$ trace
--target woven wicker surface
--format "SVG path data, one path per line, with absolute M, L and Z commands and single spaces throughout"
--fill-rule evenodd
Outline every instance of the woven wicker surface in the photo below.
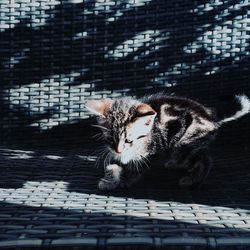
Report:
M 0 0 L 0 9 L 0 140 L 12 141 L 19 137 L 26 141 L 34 139 L 33 135 L 88 118 L 89 114 L 84 107 L 84 102 L 90 98 L 100 99 L 106 97 L 115 98 L 127 95 L 140 95 L 145 93 L 161 91 L 174 92 L 193 98 L 213 107 L 226 96 L 244 92 L 250 95 L 250 67 L 249 54 L 250 5 L 249 0 L 202 0 L 198 1 L 184 0 L 73 0 L 66 1 L 49 0 Z M 249 134 L 249 129 L 244 132 Z
M 203 0 L 199 1 L 181 0 L 73 0 L 66 1 L 50 0 L 0 0 L 0 144 L 0 186 L 0 247 L 29 246 L 39 247 L 90 246 L 141 245 L 151 247 L 160 247 L 165 245 L 216 246 L 226 247 L 250 245 L 249 190 L 249 147 L 236 146 L 238 142 L 249 145 L 249 116 L 222 128 L 214 151 L 215 159 L 214 167 L 207 181 L 201 189 L 194 192 L 179 189 L 176 184 L 180 173 L 167 171 L 160 168 L 149 173 L 141 183 L 129 190 L 119 190 L 109 193 L 97 191 L 96 184 L 103 171 L 93 168 L 97 156 L 89 154 L 95 146 L 85 140 L 91 137 L 89 114 L 83 106 L 86 99 L 116 98 L 126 95 L 140 96 L 141 94 L 163 90 L 194 98 L 211 107 L 221 107 L 224 113 L 226 106 L 231 111 L 232 107 L 227 98 L 239 93 L 250 95 L 250 67 L 249 0 Z M 29 145 L 48 145 L 53 143 L 57 149 L 38 150 Z
M 96 187 L 98 179 L 102 175 L 102 171 L 94 167 L 96 156 L 90 154 L 91 150 L 84 150 L 77 152 L 63 150 L 37 150 L 33 151 L 1 148 L 0 161 L 1 176 L 0 181 L 0 198 L 1 202 L 0 211 L 0 248 L 23 246 L 45 247 L 82 246 L 129 246 L 133 247 L 137 245 L 154 247 L 169 246 L 175 246 L 224 247 L 228 249 L 233 246 L 250 247 L 250 196 L 249 181 L 250 177 L 249 164 L 250 149 L 244 146 L 232 147 L 215 147 L 213 151 L 214 159 L 214 167 L 206 182 L 199 190 L 193 191 L 183 190 L 177 187 L 179 172 L 166 170 L 158 166 L 154 166 L 140 183 L 128 190 L 117 190 L 110 192 L 101 192 Z

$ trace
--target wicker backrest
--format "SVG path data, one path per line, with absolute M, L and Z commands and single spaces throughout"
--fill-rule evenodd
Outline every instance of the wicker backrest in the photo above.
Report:
M 84 101 L 90 98 L 119 97 L 125 95 L 138 95 L 160 91 L 173 92 L 194 98 L 211 106 L 216 105 L 227 96 L 241 92 L 250 94 L 249 78 L 250 8 L 248 0 L 203 0 L 199 1 L 181 0 L 81 0 L 62 1 L 50 0 L 16 0 L 0 0 L 0 113 L 1 117 L 0 132 L 2 142 L 26 142 L 30 140 L 37 141 L 37 134 L 43 135 L 53 133 L 56 140 L 64 137 L 68 127 L 77 138 L 80 132 L 86 134 L 85 124 L 75 128 L 77 123 L 82 124 L 90 116 L 84 107 Z M 244 120 L 238 128 L 246 129 L 247 120 Z

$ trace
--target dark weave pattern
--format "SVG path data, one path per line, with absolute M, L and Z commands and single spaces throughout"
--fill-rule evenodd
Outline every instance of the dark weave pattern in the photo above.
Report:
M 249 79 L 249 26 L 249 0 L 204 0 L 200 1 L 178 0 L 85 0 L 56 1 L 52 0 L 16 0 L 1 0 L 0 5 L 0 95 L 1 121 L 0 125 L 1 137 L 5 140 L 36 140 L 35 135 L 41 133 L 45 134 L 51 129 L 57 130 L 61 126 L 78 122 L 89 117 L 83 105 L 86 98 L 118 97 L 124 95 L 138 95 L 163 90 L 195 98 L 214 107 L 224 101 L 228 104 L 226 97 L 238 93 L 250 94 Z
M 101 176 L 101 172 L 93 169 L 96 156 L 90 156 L 88 151 L 79 152 L 42 150 L 38 151 L 31 151 L 8 149 L 1 149 L 0 160 L 1 175 L 0 180 L 0 247 L 27 246 L 43 247 L 56 246 L 93 246 L 127 246 L 133 249 L 137 246 L 158 248 L 164 246 L 218 247 L 224 247 L 229 250 L 231 246 L 250 247 L 249 183 L 250 173 L 244 170 L 249 166 L 249 149 L 239 148 L 215 148 L 215 161 L 213 170 L 203 187 L 196 191 L 181 190 L 177 186 L 179 173 L 172 172 L 161 168 L 157 171 L 152 171 L 133 189 L 108 192 L 97 191 L 97 179 Z

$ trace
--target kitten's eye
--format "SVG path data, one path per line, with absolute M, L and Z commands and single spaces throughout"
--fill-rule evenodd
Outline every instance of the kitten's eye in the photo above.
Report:
M 134 141 L 127 139 L 125 139 L 125 143 L 128 143 L 130 144 Z
M 146 135 L 142 135 L 137 138 L 138 139 L 140 139 L 146 137 Z

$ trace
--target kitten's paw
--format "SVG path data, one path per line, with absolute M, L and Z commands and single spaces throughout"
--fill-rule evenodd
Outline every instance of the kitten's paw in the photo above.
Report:
M 183 188 L 190 187 L 194 184 L 192 178 L 188 176 L 186 176 L 182 178 L 179 180 L 179 186 Z
M 120 183 L 120 177 L 122 172 L 122 168 L 116 164 L 111 164 L 107 166 L 106 167 L 105 172 L 105 176 L 100 180 L 98 184 L 98 188 L 101 190 L 110 190 L 114 189 L 118 187 Z
M 119 185 L 119 183 L 114 181 L 108 180 L 104 178 L 103 178 L 99 181 L 98 186 L 98 188 L 101 190 L 112 190 L 118 187 Z

